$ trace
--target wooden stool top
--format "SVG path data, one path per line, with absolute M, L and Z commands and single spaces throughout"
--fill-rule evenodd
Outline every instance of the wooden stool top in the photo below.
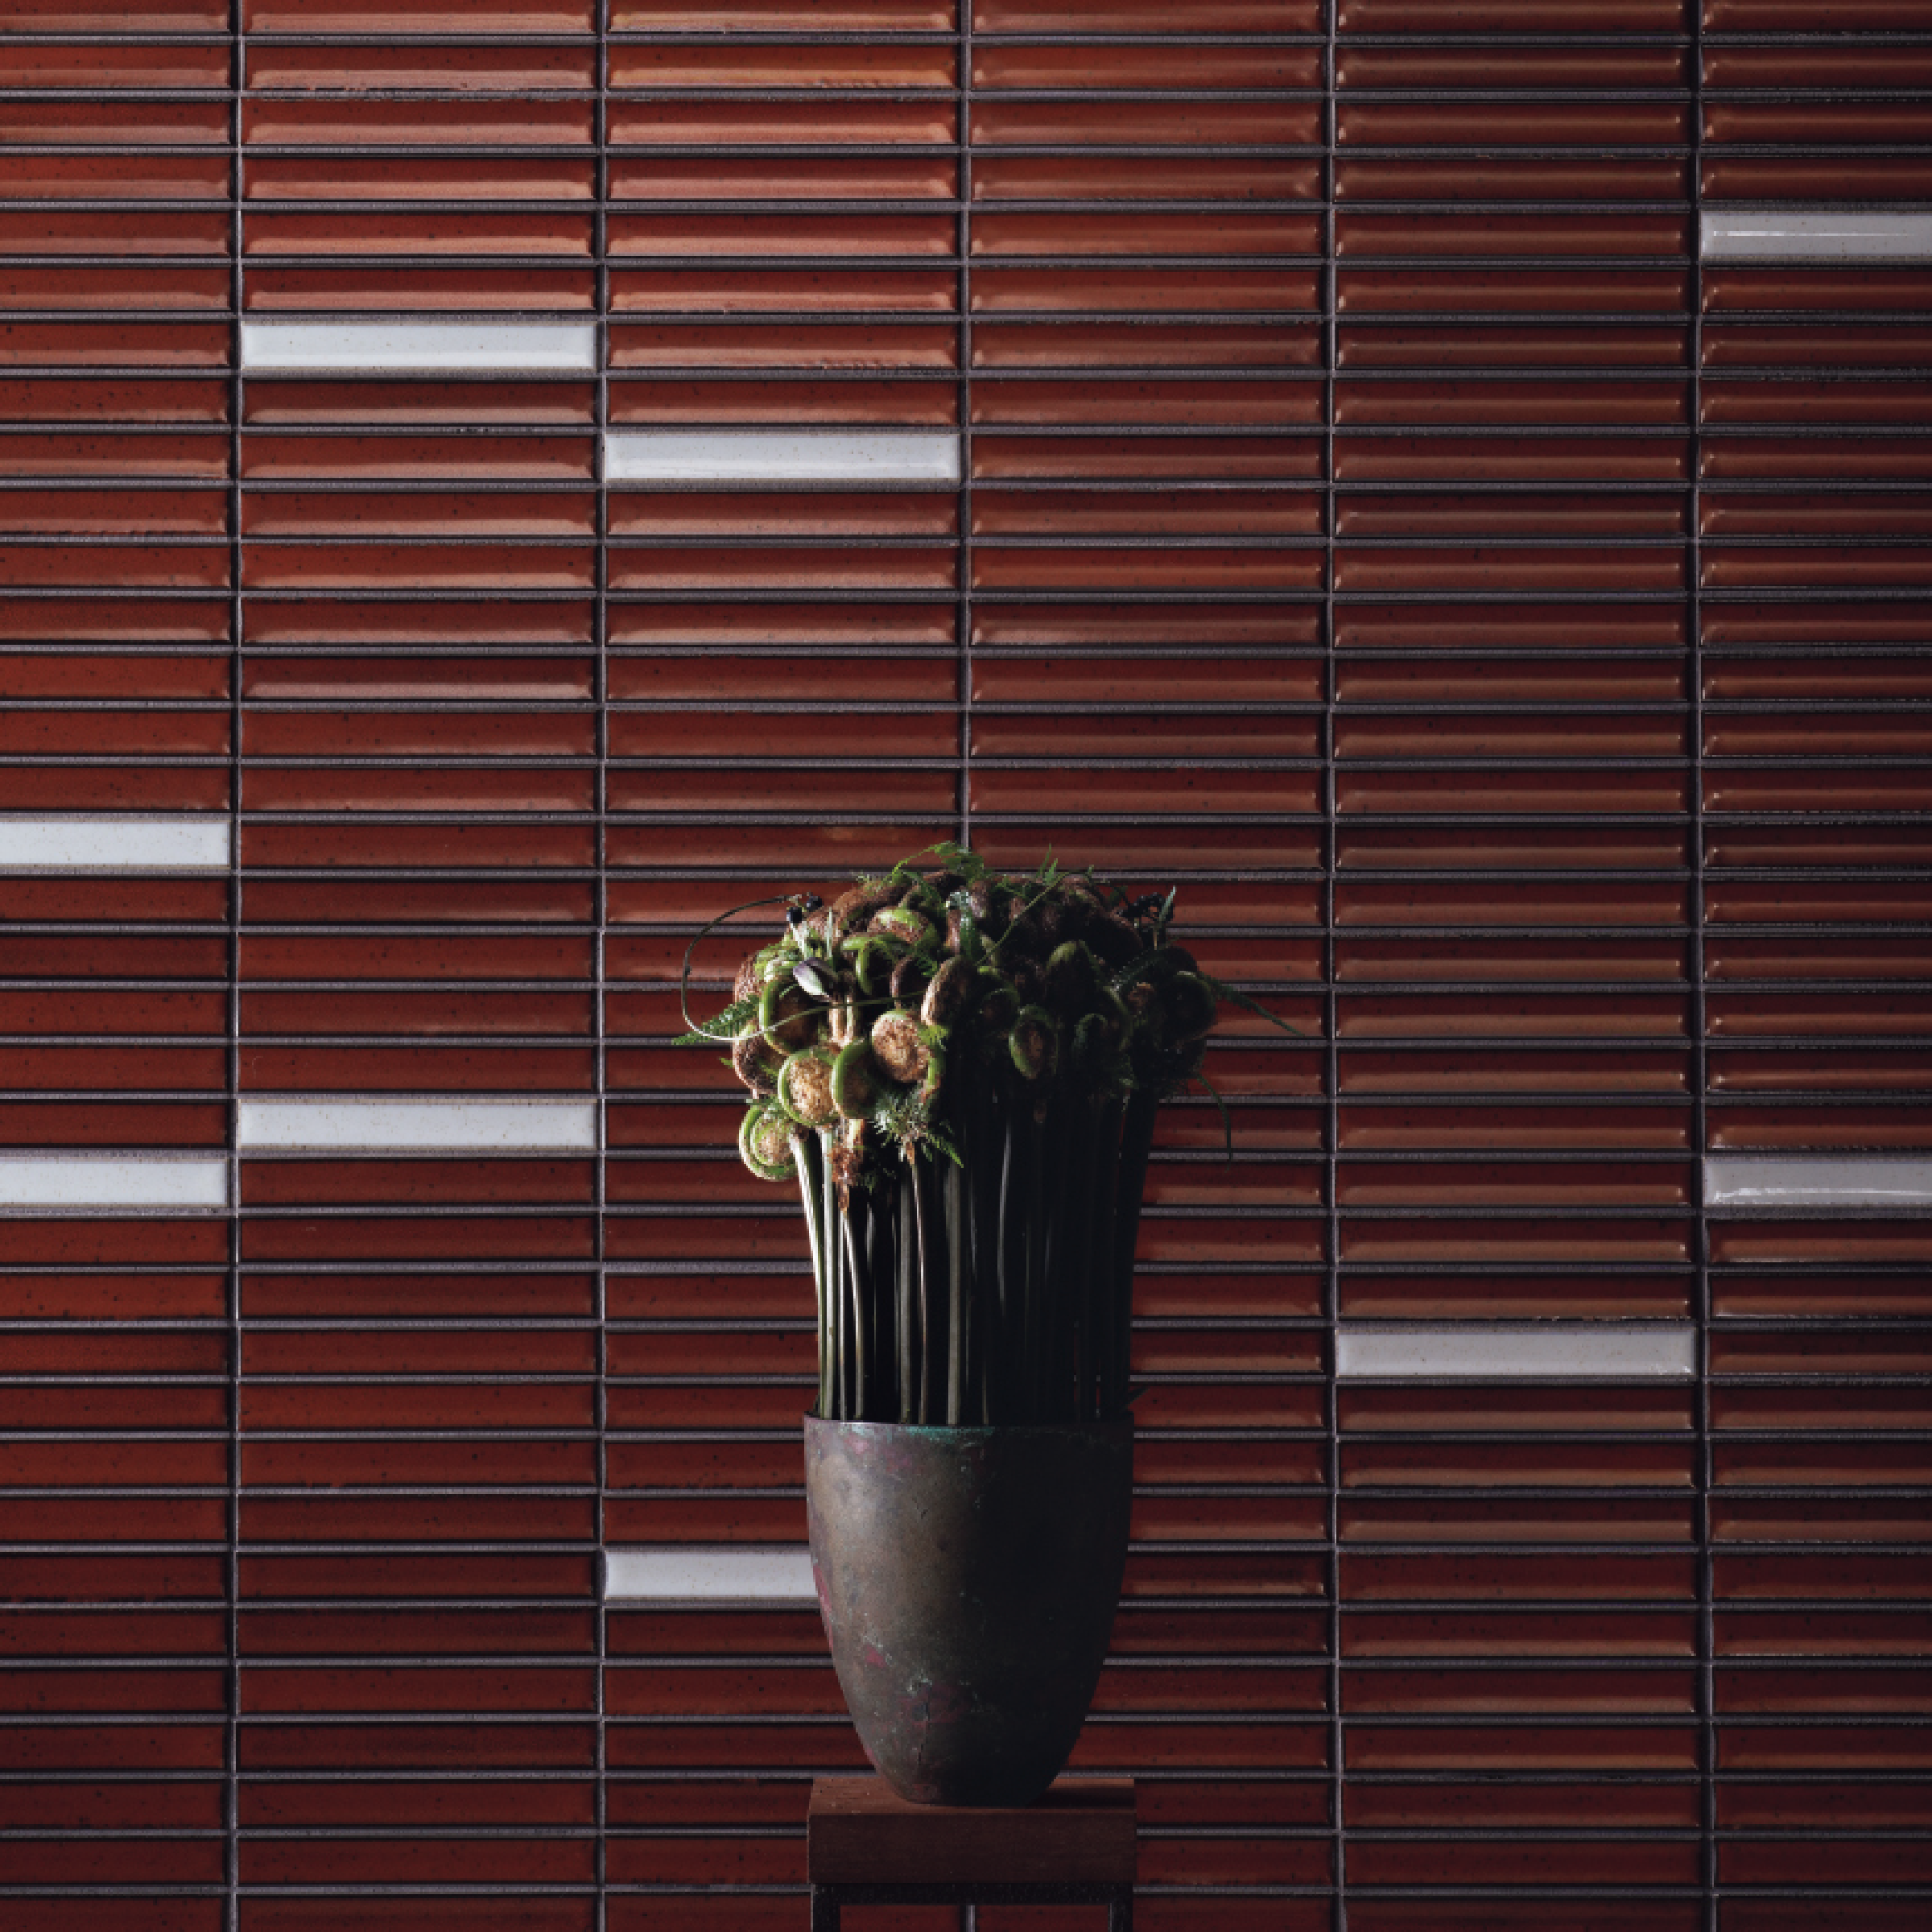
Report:
M 1034 1805 L 1022 1808 L 935 1806 L 908 1803 L 876 1777 L 815 1779 L 808 1814 L 808 1876 L 812 1884 L 1030 1882 L 1132 1884 L 1135 1870 L 1135 1789 L 1132 1779 L 1061 1778 Z

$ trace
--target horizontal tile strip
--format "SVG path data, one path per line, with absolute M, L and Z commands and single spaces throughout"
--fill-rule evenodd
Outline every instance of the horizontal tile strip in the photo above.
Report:
M 313 1100 L 241 1100 L 237 1111 L 237 1146 L 242 1150 L 595 1150 L 599 1143 L 595 1103 L 579 1100 L 492 1100 L 420 1097 L 393 1101 Z
M 241 332 L 241 365 L 246 370 L 444 371 L 462 369 L 593 370 L 598 360 L 596 328 L 591 323 L 425 322 L 336 323 L 337 322 L 243 322 Z
M 910 430 L 797 431 L 789 430 L 662 430 L 609 432 L 605 438 L 605 474 L 613 481 L 819 481 L 956 483 L 962 475 L 960 439 L 952 431 Z
M 1814 1156 L 1711 1156 L 1704 1162 L 1706 1205 L 1737 1208 L 1803 1205 L 1932 1205 L 1932 1158 Z
M 163 1158 L 124 1155 L 65 1155 L 0 1159 L 0 1210 L 58 1207 L 223 1208 L 229 1203 L 226 1156 Z
M 35 870 L 122 872 L 226 870 L 231 862 L 232 827 L 227 817 L 111 817 L 92 814 L 51 817 L 0 817 L 0 871 Z
M 707 1544 L 606 1549 L 604 1561 L 604 1596 L 610 1601 L 749 1603 L 816 1605 L 809 1550 L 802 1546 L 718 1546 Z
M 1872 213 L 1760 208 L 1710 213 L 1701 216 L 1701 250 L 1706 259 L 1932 259 L 1932 214 L 1906 212 Z
M 1342 1325 L 1335 1332 L 1336 1380 L 1588 1380 L 1634 1377 L 1688 1378 L 1696 1371 L 1696 1331 L 1693 1323 L 1570 1323 L 1530 1325 L 1499 1323 L 1449 1326 Z

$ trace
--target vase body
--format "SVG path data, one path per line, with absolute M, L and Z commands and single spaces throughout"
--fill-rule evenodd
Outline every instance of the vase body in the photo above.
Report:
M 1120 1594 L 1132 1499 L 1133 1422 L 957 1428 L 806 1418 L 806 1493 L 815 1582 L 840 1686 L 870 1761 L 897 1793 L 914 1803 L 1024 1806 L 1043 1793 L 1070 1757 L 1096 1686 Z

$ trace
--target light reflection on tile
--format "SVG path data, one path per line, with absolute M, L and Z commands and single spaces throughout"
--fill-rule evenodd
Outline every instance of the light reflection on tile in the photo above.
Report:
M 605 1596 L 607 1600 L 779 1604 L 816 1606 L 809 1549 L 803 1546 L 725 1546 L 709 1544 L 607 1549 L 605 1553 Z
M 243 1150 L 594 1150 L 598 1143 L 597 1108 L 592 1102 L 576 1100 L 481 1100 L 460 1097 L 417 1097 L 390 1100 L 242 1100 L 237 1108 L 237 1146 Z
M 220 1209 L 228 1205 L 228 1159 L 222 1154 L 180 1157 L 118 1154 L 60 1155 L 0 1158 L 0 1210 L 76 1207 L 110 1209 L 163 1208 Z
M 0 816 L 0 871 L 94 871 L 118 873 L 227 870 L 230 863 L 232 825 L 227 816 L 163 817 L 66 815 L 45 817 Z
M 610 431 L 605 437 L 605 474 L 612 481 L 850 481 L 956 483 L 960 475 L 960 446 L 958 434 L 950 430 L 741 430 L 701 429 Z
M 326 370 L 433 373 L 477 369 L 593 371 L 597 363 L 597 327 L 587 322 L 423 322 L 398 320 L 374 322 L 243 322 L 241 334 L 242 365 L 247 370 Z
M 1585 1380 L 1633 1377 L 1689 1377 L 1696 1373 L 1696 1330 L 1691 1323 L 1573 1323 L 1532 1324 L 1495 1323 L 1450 1325 L 1344 1325 L 1336 1331 L 1336 1380 Z
M 1857 260 L 1932 259 L 1932 214 L 1905 212 L 1870 213 L 1762 208 L 1703 213 L 1701 220 L 1701 250 L 1706 259 Z
M 1932 1158 L 1904 1157 L 1712 1155 L 1704 1162 L 1706 1205 L 1732 1208 L 1794 1206 L 1910 1206 L 1932 1204 Z

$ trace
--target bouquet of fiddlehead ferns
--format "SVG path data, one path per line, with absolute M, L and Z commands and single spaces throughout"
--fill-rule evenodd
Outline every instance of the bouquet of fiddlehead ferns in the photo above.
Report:
M 952 1425 L 1111 1419 L 1127 1409 L 1133 1261 L 1158 1104 L 1199 1074 L 1221 986 L 1166 935 L 1174 894 L 1131 899 L 1098 879 L 1047 863 L 1028 875 L 999 875 L 963 848 L 943 844 L 855 884 L 828 906 L 807 895 L 790 899 L 782 935 L 743 960 L 728 1009 L 687 1039 L 729 1042 L 731 1065 L 751 1095 L 738 1140 L 745 1164 L 762 1179 L 796 1183 L 803 1200 L 817 1294 L 821 1418 Z

